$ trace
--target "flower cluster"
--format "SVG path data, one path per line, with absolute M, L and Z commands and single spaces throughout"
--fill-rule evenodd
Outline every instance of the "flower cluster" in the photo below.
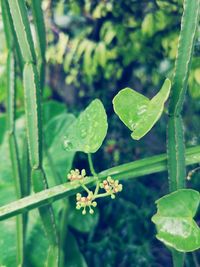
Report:
M 80 209 L 83 208 L 82 214 L 85 215 L 86 213 L 86 209 L 88 206 L 89 210 L 89 213 L 92 214 L 94 213 L 94 209 L 93 211 L 92 207 L 96 207 L 97 206 L 97 202 L 92 200 L 94 200 L 94 197 L 93 192 L 90 191 L 90 194 L 89 192 L 87 197 L 82 196 L 79 192 L 76 196 L 76 201 L 77 199 L 76 205 L 76 209 Z
M 122 191 L 122 184 L 119 184 L 119 181 L 117 180 L 112 179 L 109 175 L 106 180 L 105 180 L 100 184 L 100 188 L 103 188 L 110 196 L 111 194 L 111 198 L 114 199 L 115 197 L 114 193 L 115 194 Z
M 75 170 L 71 170 L 69 174 L 67 176 L 70 181 L 75 181 L 84 179 L 86 175 L 86 173 L 85 169 L 82 169 L 80 173 L 80 170 L 76 169 Z
M 81 210 L 79 209 L 83 209 L 81 214 L 85 215 L 88 209 L 90 214 L 94 214 L 94 209 L 97 205 L 96 199 L 104 197 L 109 196 L 113 199 L 115 198 L 115 194 L 122 191 L 122 184 L 119 184 L 119 182 L 120 181 L 112 179 L 109 175 L 101 184 L 99 180 L 97 175 L 96 187 L 94 191 L 95 192 L 90 191 L 90 190 L 84 182 L 83 179 L 86 178 L 86 174 L 85 169 L 81 170 L 75 169 L 76 170 L 71 170 L 67 176 L 70 181 L 78 181 L 87 194 L 86 196 L 82 196 L 82 194 L 78 193 L 77 192 L 76 199 L 76 209 Z M 100 192 L 99 192 L 100 189 L 104 189 L 106 191 L 102 193 Z

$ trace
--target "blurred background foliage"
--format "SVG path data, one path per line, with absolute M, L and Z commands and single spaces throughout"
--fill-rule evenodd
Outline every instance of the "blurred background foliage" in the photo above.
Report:
M 153 96 L 159 89 L 166 76 L 172 77 L 177 48 L 183 0 L 152 0 L 148 1 L 128 0 L 68 0 L 42 0 L 45 19 L 47 36 L 46 67 L 46 84 L 43 91 L 44 107 L 44 135 L 48 145 L 45 150 L 53 155 L 53 161 L 48 162 L 48 155 L 44 160 L 44 166 L 49 177 L 53 177 L 51 165 L 56 166 L 58 173 L 64 183 L 67 172 L 71 168 L 74 155 L 61 151 L 61 143 L 66 129 L 73 117 L 72 113 L 76 115 L 83 109 L 95 98 L 100 98 L 104 104 L 107 111 L 109 123 L 109 131 L 103 146 L 94 157 L 95 166 L 98 171 L 120 164 L 148 156 L 166 152 L 166 115 L 161 119 L 148 135 L 138 142 L 132 140 L 129 133 L 113 112 L 112 105 L 112 99 L 119 90 L 126 87 L 131 87 L 149 97 Z M 85 218 L 75 211 L 73 199 L 69 199 L 68 234 L 66 241 L 66 257 L 68 261 L 68 266 L 102 266 L 109 267 L 118 266 L 123 267 L 170 266 L 170 255 L 160 242 L 155 239 L 155 229 L 150 219 L 155 211 L 154 201 L 167 192 L 167 172 L 142 178 L 124 183 L 124 189 L 120 196 L 114 201 L 106 199 L 100 201 L 99 210 L 93 218 L 89 217 Z M 4 159 L 9 157 L 5 132 L 6 90 L 6 64 L 7 50 L 5 44 L 2 21 L 0 20 L 0 145 L 0 157 L 1 161 L 0 172 L 1 205 L 13 200 L 14 192 L 10 161 L 5 164 Z M 200 27 L 198 28 L 187 95 L 184 107 L 184 115 L 186 146 L 199 145 L 200 120 Z M 31 226 L 28 228 L 27 247 L 28 266 L 43 266 L 47 242 L 42 229 L 35 211 L 30 213 Z M 17 114 L 18 144 L 22 152 L 24 134 L 23 109 L 23 91 L 20 72 L 18 69 L 17 90 Z M 15 248 L 10 246 L 11 241 L 7 238 L 6 246 L 1 251 L 1 255 L 10 255 L 6 262 L 11 266 L 15 255 Z M 74 159 L 73 166 L 88 169 L 87 158 L 82 154 L 77 154 Z M 186 262 L 186 266 L 197 266 L 198 253 L 189 253 Z M 1 239 L 6 237 L 8 224 L 14 224 L 13 219 L 1 223 Z M 189 186 L 199 190 L 200 186 L 198 172 L 189 183 Z M 61 202 L 57 202 L 54 207 L 59 218 Z M 15 230 L 10 225 L 10 236 L 14 236 Z M 55 181 L 49 179 L 50 186 L 56 185 Z M 32 15 L 30 11 L 30 22 L 32 26 Z M 68 251 L 68 244 L 73 252 Z M 41 239 L 39 245 L 37 237 Z M 7 252 L 6 248 L 11 247 Z

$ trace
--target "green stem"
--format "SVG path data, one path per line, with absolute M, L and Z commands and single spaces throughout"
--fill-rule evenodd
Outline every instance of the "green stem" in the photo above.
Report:
M 97 173 L 95 171 L 92 159 L 91 153 L 88 153 L 88 158 L 89 166 L 91 174 L 95 177 L 97 177 Z
M 45 205 L 48 205 L 55 201 L 75 194 L 83 190 L 81 186 L 79 181 L 75 181 L 59 185 L 32 195 L 10 203 L 4 206 L 0 207 L 0 221 L 17 215 Z M 165 154 L 160 155 L 136 161 L 131 163 L 121 165 L 104 171 L 98 174 L 99 178 L 99 181 L 102 181 L 110 175 L 113 179 L 122 180 L 128 180 L 126 179 L 141 177 L 149 174 L 156 173 L 167 170 L 167 158 Z M 186 150 L 186 165 L 192 165 L 200 162 L 200 147 L 194 147 Z M 84 183 L 88 188 L 92 187 L 96 184 L 97 180 L 93 177 L 89 177 L 84 179 Z
M 94 197 L 94 199 L 106 197 L 112 195 L 108 193 L 101 193 L 103 194 L 98 194 L 98 195 Z
M 81 186 L 89 195 L 90 191 L 84 184 L 80 183 Z
M 172 251 L 173 265 L 175 267 L 183 267 L 184 265 L 185 254 L 177 251 L 173 249 Z
M 94 168 L 93 161 L 92 162 L 92 157 L 91 153 L 88 153 L 88 159 L 90 171 L 93 176 L 98 178 L 98 176 Z M 100 183 L 97 179 L 95 190 L 94 195 L 97 195 L 99 190 Z
M 200 0 L 184 0 L 184 12 L 182 17 L 180 34 L 178 47 L 178 51 L 175 66 L 175 71 L 172 86 L 169 105 L 169 112 L 168 135 L 168 146 L 167 150 L 168 158 L 169 186 L 171 192 L 185 186 L 185 178 L 186 174 L 185 167 L 185 150 L 183 130 L 183 126 L 181 117 L 181 113 L 188 82 L 188 76 L 190 68 L 194 44 L 196 29 L 197 29 Z
M 186 92 L 188 82 L 188 78 L 192 57 L 194 45 L 196 31 L 198 23 L 198 19 L 200 3 L 200 0 L 184 0 L 184 11 L 182 17 L 177 56 L 175 64 L 175 69 L 169 105 L 168 139 L 167 148 L 168 163 L 169 183 L 169 188 L 170 192 L 186 187 L 185 186 L 186 169 L 185 164 L 185 147 L 183 129 L 183 124 L 181 116 L 182 109 Z M 175 267 L 179 267 L 183 266 L 184 262 L 184 254 L 173 250 L 172 255 L 173 259 L 173 263 Z
M 22 170 L 20 165 L 18 149 L 15 130 L 16 96 L 16 65 L 14 53 L 17 55 L 20 66 L 22 69 L 22 60 L 16 35 L 14 29 L 13 23 L 10 12 L 7 0 L 1 0 L 2 14 L 7 47 L 9 52 L 7 62 L 7 128 L 9 136 L 9 148 L 15 186 L 16 195 L 18 199 L 26 196 L 24 189 L 25 182 Z M 16 218 L 16 232 L 17 242 L 16 249 L 17 259 L 16 266 L 23 266 L 24 260 L 24 245 L 26 226 L 27 218 L 27 214 L 22 215 L 18 215 Z M 25 178 L 28 179 L 28 173 Z
M 19 45 L 15 31 L 9 7 L 7 0 L 2 0 L 1 3 L 2 17 L 4 26 L 4 30 L 6 39 L 7 47 L 9 48 L 13 47 L 13 51 L 15 52 L 18 63 L 19 66 L 21 71 L 23 70 L 23 62 L 21 52 L 19 46 Z M 14 47 L 13 45 L 14 42 Z
M 34 22 L 36 34 L 36 38 L 37 60 L 38 70 L 40 78 L 40 83 L 41 89 L 43 89 L 45 81 L 45 59 L 46 41 L 45 26 L 43 13 L 41 5 L 41 0 L 32 0 L 31 2 L 31 6 Z
M 41 107 L 41 92 L 39 74 L 36 65 L 36 55 L 26 8 L 25 0 L 8 0 L 9 7 L 15 31 L 19 44 L 24 63 L 23 74 L 24 96 L 25 105 L 26 125 L 30 164 L 32 169 L 31 175 L 34 192 L 39 192 L 48 188 L 46 177 L 42 167 L 42 149 L 43 151 L 42 143 L 42 130 Z M 54 214 L 52 206 L 48 205 L 48 206 L 39 208 L 40 215 L 49 241 L 49 252 L 46 265 L 56 267 L 59 263 L 59 252 L 57 231 L 56 230 Z
M 185 187 L 186 168 L 185 167 L 185 148 L 183 130 L 182 119 L 179 115 L 179 117 L 175 117 L 171 116 L 173 117 L 169 117 L 168 128 L 168 145 L 167 149 L 168 157 L 168 161 L 169 183 L 169 191 L 172 192 Z
M 97 181 L 96 186 L 94 193 L 95 196 L 98 194 L 100 186 L 100 181 Z
M 28 152 L 28 148 L 27 139 L 25 135 L 23 142 L 22 156 L 21 163 L 21 167 L 23 180 L 22 189 L 23 196 L 28 196 L 30 193 L 31 179 L 31 171 L 29 157 Z
M 11 31 L 9 27 L 10 20 L 9 22 L 8 17 L 8 11 L 3 10 L 4 16 L 3 14 L 4 20 L 4 26 L 7 30 L 6 38 L 8 50 L 9 50 L 7 61 L 7 129 L 8 133 L 10 157 L 12 166 L 13 174 L 15 185 L 15 190 L 17 198 L 19 199 L 24 196 L 22 192 L 22 186 L 23 182 L 21 173 L 17 143 L 15 131 L 16 96 L 16 78 L 15 80 L 16 72 L 16 67 L 13 49 L 13 39 Z M 24 256 L 24 242 L 25 226 L 24 221 L 25 215 L 19 215 L 16 219 L 17 246 L 17 260 L 16 264 L 19 266 L 23 266 Z M 2 7 L 5 8 L 5 3 L 6 2 L 2 1 Z
M 63 203 L 63 208 L 61 216 L 60 227 L 59 236 L 60 236 L 59 240 L 59 244 L 60 262 L 59 267 L 64 267 L 65 265 L 64 257 L 65 253 L 65 242 L 67 235 L 68 230 L 68 226 L 67 222 L 69 211 L 69 203 L 67 201 L 69 200 L 65 200 L 65 203 Z M 67 249 L 69 249 L 68 247 Z

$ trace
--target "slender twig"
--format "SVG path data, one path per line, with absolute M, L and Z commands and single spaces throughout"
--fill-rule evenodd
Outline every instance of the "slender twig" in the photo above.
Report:
M 93 176 L 97 176 L 97 174 L 94 168 L 93 161 L 92 162 L 92 157 L 91 153 L 88 153 L 88 159 L 90 171 Z
M 96 187 L 95 188 L 94 195 L 96 196 L 98 194 L 100 186 L 100 181 L 98 180 L 98 176 L 95 170 L 94 165 L 92 160 L 92 156 L 91 153 L 88 153 L 88 160 L 91 174 L 95 177 L 97 177 Z
M 82 183 L 80 183 L 81 187 L 89 194 L 90 194 L 90 190 Z

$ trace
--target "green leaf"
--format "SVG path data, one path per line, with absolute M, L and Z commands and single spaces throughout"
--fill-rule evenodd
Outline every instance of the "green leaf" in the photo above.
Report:
M 10 155 L 8 139 L 8 135 L 4 134 L 2 143 L 0 147 L 0 193 L 1 191 L 0 198 L 0 206 L 10 202 L 16 199 L 16 195 L 14 187 L 14 180 L 12 174 L 12 170 L 10 158 Z M 0 266 L 17 266 L 16 257 L 16 240 L 17 242 L 16 235 L 16 217 L 12 218 L 3 222 L 0 222 Z M 21 133 L 20 120 L 19 122 L 19 118 L 16 127 L 18 130 L 18 138 Z
M 0 206 L 1 206 L 16 199 L 15 195 L 14 184 L 12 174 L 8 142 L 8 136 L 4 135 L 3 141 L 0 147 L 0 193 L 1 191 L 0 198 Z M 17 266 L 16 259 L 16 217 L 12 217 L 14 218 L 0 222 L 0 266 Z
M 2 222 L 0 224 L 0 248 L 1 246 L 0 253 L 0 266 L 17 266 L 16 257 L 16 220 L 14 217 L 10 219 Z
M 142 33 L 147 36 L 150 37 L 152 37 L 155 32 L 155 24 L 154 17 L 152 13 L 150 13 L 146 15 L 142 23 Z
M 87 267 L 87 264 L 84 258 L 79 249 L 77 242 L 75 238 L 69 230 L 68 232 L 66 246 L 66 262 L 65 266 L 68 267 Z
M 44 129 L 44 157 L 43 166 L 46 174 L 48 178 L 48 182 L 50 187 L 56 184 L 60 184 L 62 182 L 66 182 L 66 175 L 69 171 L 71 169 L 72 163 L 74 156 L 74 152 L 68 152 L 67 154 L 63 147 L 62 143 L 66 132 L 69 127 L 73 122 L 76 118 L 71 114 L 64 113 L 59 115 L 58 115 L 51 119 Z
M 164 108 L 164 104 L 168 98 L 171 87 L 171 81 L 168 79 L 166 79 L 160 91 L 150 100 L 141 94 L 129 88 L 126 88 L 122 90 L 114 97 L 113 101 L 114 111 L 128 128 L 134 132 L 131 135 L 133 139 L 138 140 L 143 137 L 147 133 L 148 133 L 160 117 L 162 113 Z
M 62 113 L 65 113 L 66 111 L 67 110 L 65 105 L 59 102 L 52 100 L 45 102 L 42 106 L 42 115 L 43 123 L 44 125 L 48 124 L 51 119 L 56 116 Z
M 164 108 L 164 104 L 168 98 L 171 87 L 171 81 L 168 79 L 166 79 L 161 89 L 157 95 L 151 99 L 147 108 L 146 113 L 142 117 L 139 122 L 135 130 L 132 134 L 131 137 L 137 140 L 138 140 L 151 130 L 151 129 L 154 125 L 159 119 L 162 114 Z
M 26 261 L 27 266 L 33 266 L 35 267 L 46 266 L 46 262 L 48 251 L 48 249 L 49 243 L 44 231 L 44 228 L 41 221 L 38 210 L 36 210 L 29 212 L 29 214 L 28 225 L 26 235 L 27 238 L 26 245 L 25 249 Z
M 143 113 L 145 113 L 147 109 L 147 107 L 149 103 L 149 99 L 144 96 L 141 94 L 129 88 L 125 88 L 118 93 L 113 100 L 114 107 L 114 111 L 129 129 L 133 131 L 136 125 L 139 121 Z
M 97 63 L 103 68 L 105 68 L 107 59 L 106 47 L 104 43 L 102 42 L 100 42 L 97 46 L 95 50 L 94 58 Z
M 181 189 L 163 197 L 156 201 L 158 212 L 152 217 L 152 221 L 156 224 L 158 233 L 157 238 L 168 246 L 172 247 L 179 251 L 184 252 L 188 252 L 193 251 L 200 248 L 200 229 L 196 223 L 193 218 L 198 208 L 200 200 L 200 195 L 197 191 L 189 189 Z
M 96 98 L 80 115 L 75 121 L 69 128 L 66 134 L 64 142 L 64 146 L 67 151 L 81 151 L 87 153 L 94 153 L 98 150 L 102 143 L 106 135 L 108 126 L 107 123 L 107 116 L 103 105 L 101 101 Z

